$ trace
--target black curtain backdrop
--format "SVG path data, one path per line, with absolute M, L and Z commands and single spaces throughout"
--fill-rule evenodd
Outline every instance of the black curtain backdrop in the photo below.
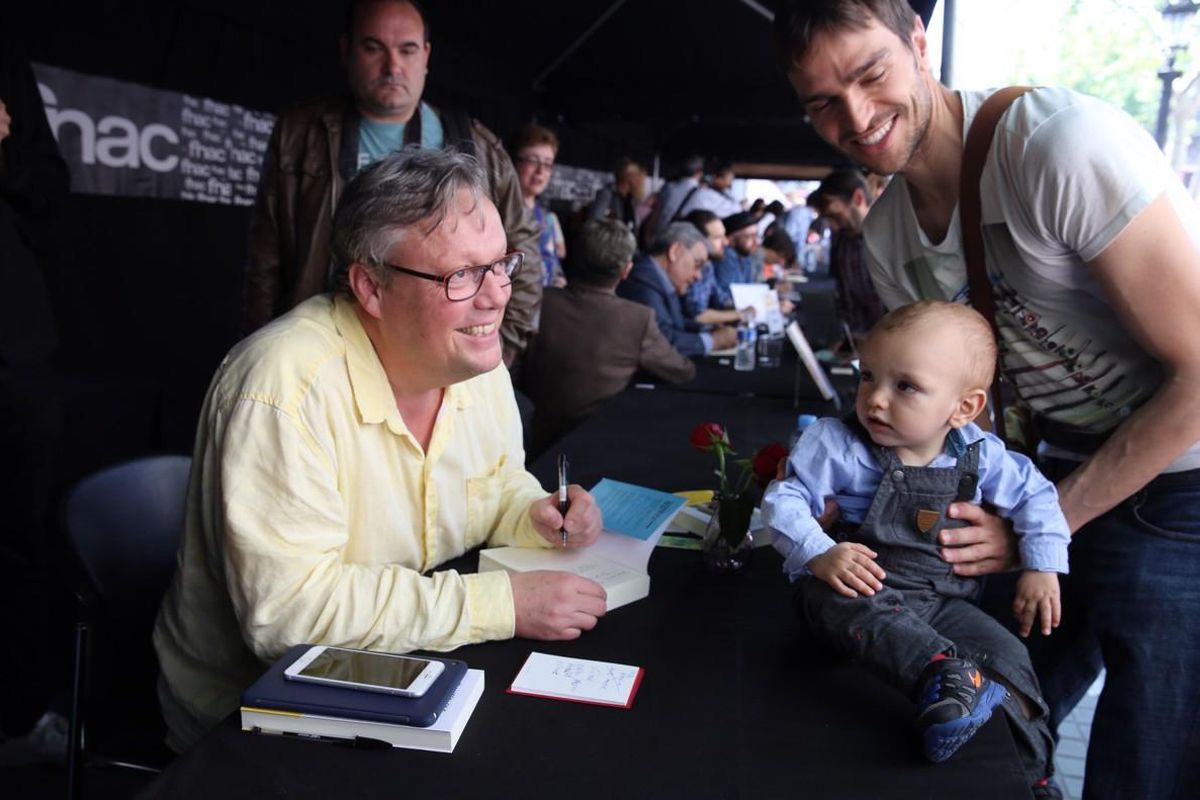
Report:
M 504 138 L 531 119 L 556 127 L 563 140 L 561 162 L 606 170 L 616 155 L 629 154 L 648 164 L 657 152 L 668 160 L 695 151 L 747 162 L 833 164 L 839 159 L 801 122 L 798 106 L 771 56 L 768 21 L 741 0 L 698 0 L 687 4 L 662 0 L 478 3 L 425 1 L 432 26 L 433 51 L 426 95 L 431 101 L 466 108 Z M 189 452 L 203 392 L 222 355 L 236 342 L 248 209 L 171 200 L 71 195 L 60 224 L 59 252 L 43 263 L 62 340 L 58 356 L 67 418 L 62 483 L 108 463 L 151 452 Z M 335 0 L 43 0 L 5 5 L 3 31 L 31 61 L 276 113 L 298 100 L 344 88 L 337 46 L 345 5 Z M 536 81 L 573 41 L 616 5 L 616 9 L 560 67 Z M 914 0 L 926 19 L 934 0 Z

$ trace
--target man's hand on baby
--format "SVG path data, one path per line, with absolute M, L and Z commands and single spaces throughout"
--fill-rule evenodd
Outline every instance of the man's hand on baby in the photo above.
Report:
M 955 573 L 961 576 L 977 576 L 1020 568 L 1019 555 L 1011 523 L 975 504 L 956 501 L 949 506 L 948 517 L 965 521 L 968 527 L 956 528 L 944 528 L 939 534 L 939 543 L 943 546 L 941 553 L 943 559 L 952 565 Z
M 861 594 L 872 596 L 882 588 L 886 573 L 875 561 L 877 553 L 860 543 L 841 542 L 808 562 L 807 567 L 813 575 L 824 581 L 840 594 L 853 598 Z
M 1019 623 L 1019 632 L 1022 637 L 1028 637 L 1032 629 L 1035 619 L 1041 618 L 1041 634 L 1048 636 L 1061 622 L 1061 600 L 1059 580 L 1057 573 L 1026 570 L 1021 575 L 1018 581 L 1013 607 L 1014 614 Z

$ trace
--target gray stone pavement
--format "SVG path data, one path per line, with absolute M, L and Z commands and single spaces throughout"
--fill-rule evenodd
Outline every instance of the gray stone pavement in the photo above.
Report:
M 1104 676 L 1102 672 L 1095 684 L 1091 687 L 1073 711 L 1062 723 L 1059 730 L 1059 743 L 1055 757 L 1057 782 L 1066 800 L 1081 800 L 1085 760 L 1092 722 L 1097 700 L 1104 682 Z

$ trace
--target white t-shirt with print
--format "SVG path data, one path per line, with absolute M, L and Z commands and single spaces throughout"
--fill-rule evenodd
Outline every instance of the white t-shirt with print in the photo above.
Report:
M 1094 432 L 1109 431 L 1151 396 L 1162 380 L 1162 367 L 1126 333 L 1086 263 L 1104 250 L 1145 207 L 1166 191 L 1200 250 L 1200 212 L 1150 136 L 1123 112 L 1097 99 L 1062 88 L 1040 88 L 1019 97 L 1000 119 L 980 184 L 983 237 L 989 276 L 993 286 L 1004 370 L 1024 402 L 1049 419 Z M 898 174 L 868 214 L 864 227 L 869 269 L 883 304 L 890 309 L 919 299 L 936 298 L 966 302 L 968 293 L 957 205 L 944 241 L 932 245 L 918 226 L 904 177 Z M 964 135 L 989 92 L 960 92 L 964 110 Z M 1200 467 L 1199 443 L 1171 464 L 1171 471 Z

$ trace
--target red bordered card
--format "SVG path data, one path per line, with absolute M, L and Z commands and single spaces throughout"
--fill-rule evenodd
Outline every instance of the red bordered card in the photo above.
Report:
M 634 666 L 532 652 L 507 690 L 511 694 L 527 695 L 621 708 L 630 708 L 644 673 L 644 669 Z

